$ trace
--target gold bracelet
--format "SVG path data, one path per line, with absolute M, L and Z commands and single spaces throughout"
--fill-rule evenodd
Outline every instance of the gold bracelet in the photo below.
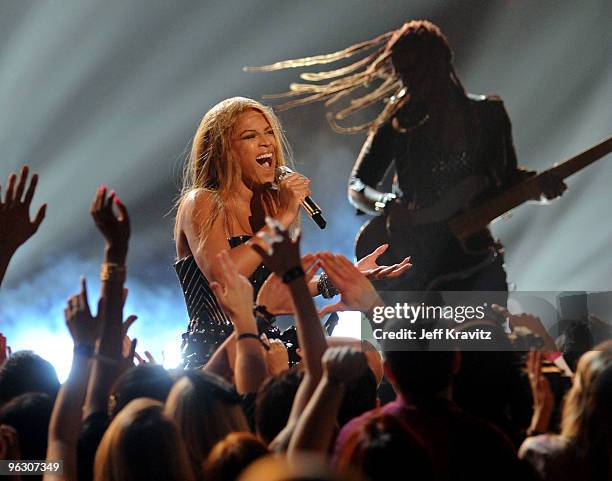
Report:
M 126 276 L 126 266 L 113 263 L 108 263 L 106 262 L 101 264 L 100 276 L 100 280 L 104 282 L 113 282 L 124 283 Z

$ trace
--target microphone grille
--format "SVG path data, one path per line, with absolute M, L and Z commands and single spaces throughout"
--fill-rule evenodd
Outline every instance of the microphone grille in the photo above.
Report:
M 289 167 L 285 166 L 278 166 L 275 170 L 275 178 L 277 182 L 281 181 L 282 179 L 293 172 Z

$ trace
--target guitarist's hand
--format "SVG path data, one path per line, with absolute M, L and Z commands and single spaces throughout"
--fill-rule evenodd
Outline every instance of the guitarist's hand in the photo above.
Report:
M 544 197 L 548 200 L 551 200 L 557 197 L 562 195 L 567 188 L 567 186 L 560 177 L 553 172 L 547 172 L 538 177 L 538 185 L 543 197 Z
M 383 244 L 377 248 L 371 253 L 360 260 L 354 265 L 358 270 L 370 280 L 380 280 L 390 278 L 394 278 L 399 276 L 412 266 L 410 262 L 410 256 L 405 258 L 402 262 L 390 266 L 382 265 L 383 266 L 378 265 L 376 261 L 388 248 L 390 244 Z

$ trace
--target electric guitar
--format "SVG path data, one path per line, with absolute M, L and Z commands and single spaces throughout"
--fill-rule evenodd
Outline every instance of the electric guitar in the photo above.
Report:
M 409 255 L 413 265 L 404 275 L 385 283 L 384 289 L 392 290 L 395 284 L 402 290 L 432 290 L 443 283 L 468 277 L 492 262 L 493 258 L 491 251 L 471 251 L 465 242 L 470 236 L 480 231 L 512 209 L 529 200 L 537 199 L 541 194 L 539 178 L 551 172 L 561 180 L 579 171 L 612 151 L 612 136 L 585 151 L 536 175 L 527 178 L 489 199 L 474 206 L 471 201 L 487 189 L 488 182 L 484 176 L 472 176 L 463 180 L 447 192 L 445 196 L 432 206 L 421 209 L 410 209 L 407 205 L 399 214 L 375 217 L 364 224 L 356 236 L 355 250 L 357 259 L 361 259 L 383 243 L 389 243 L 389 247 L 380 259 L 383 264 L 397 263 Z

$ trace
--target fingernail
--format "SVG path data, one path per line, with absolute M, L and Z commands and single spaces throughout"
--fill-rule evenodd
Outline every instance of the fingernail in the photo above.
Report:
M 118 205 L 121 204 L 121 201 L 119 197 L 117 195 L 114 200 L 114 203 Z
M 102 192 L 106 190 L 106 186 L 104 185 L 100 185 L 99 189 L 97 190 L 100 192 Z
M 109 196 L 115 196 L 116 194 L 114 190 L 111 190 L 109 194 Z

